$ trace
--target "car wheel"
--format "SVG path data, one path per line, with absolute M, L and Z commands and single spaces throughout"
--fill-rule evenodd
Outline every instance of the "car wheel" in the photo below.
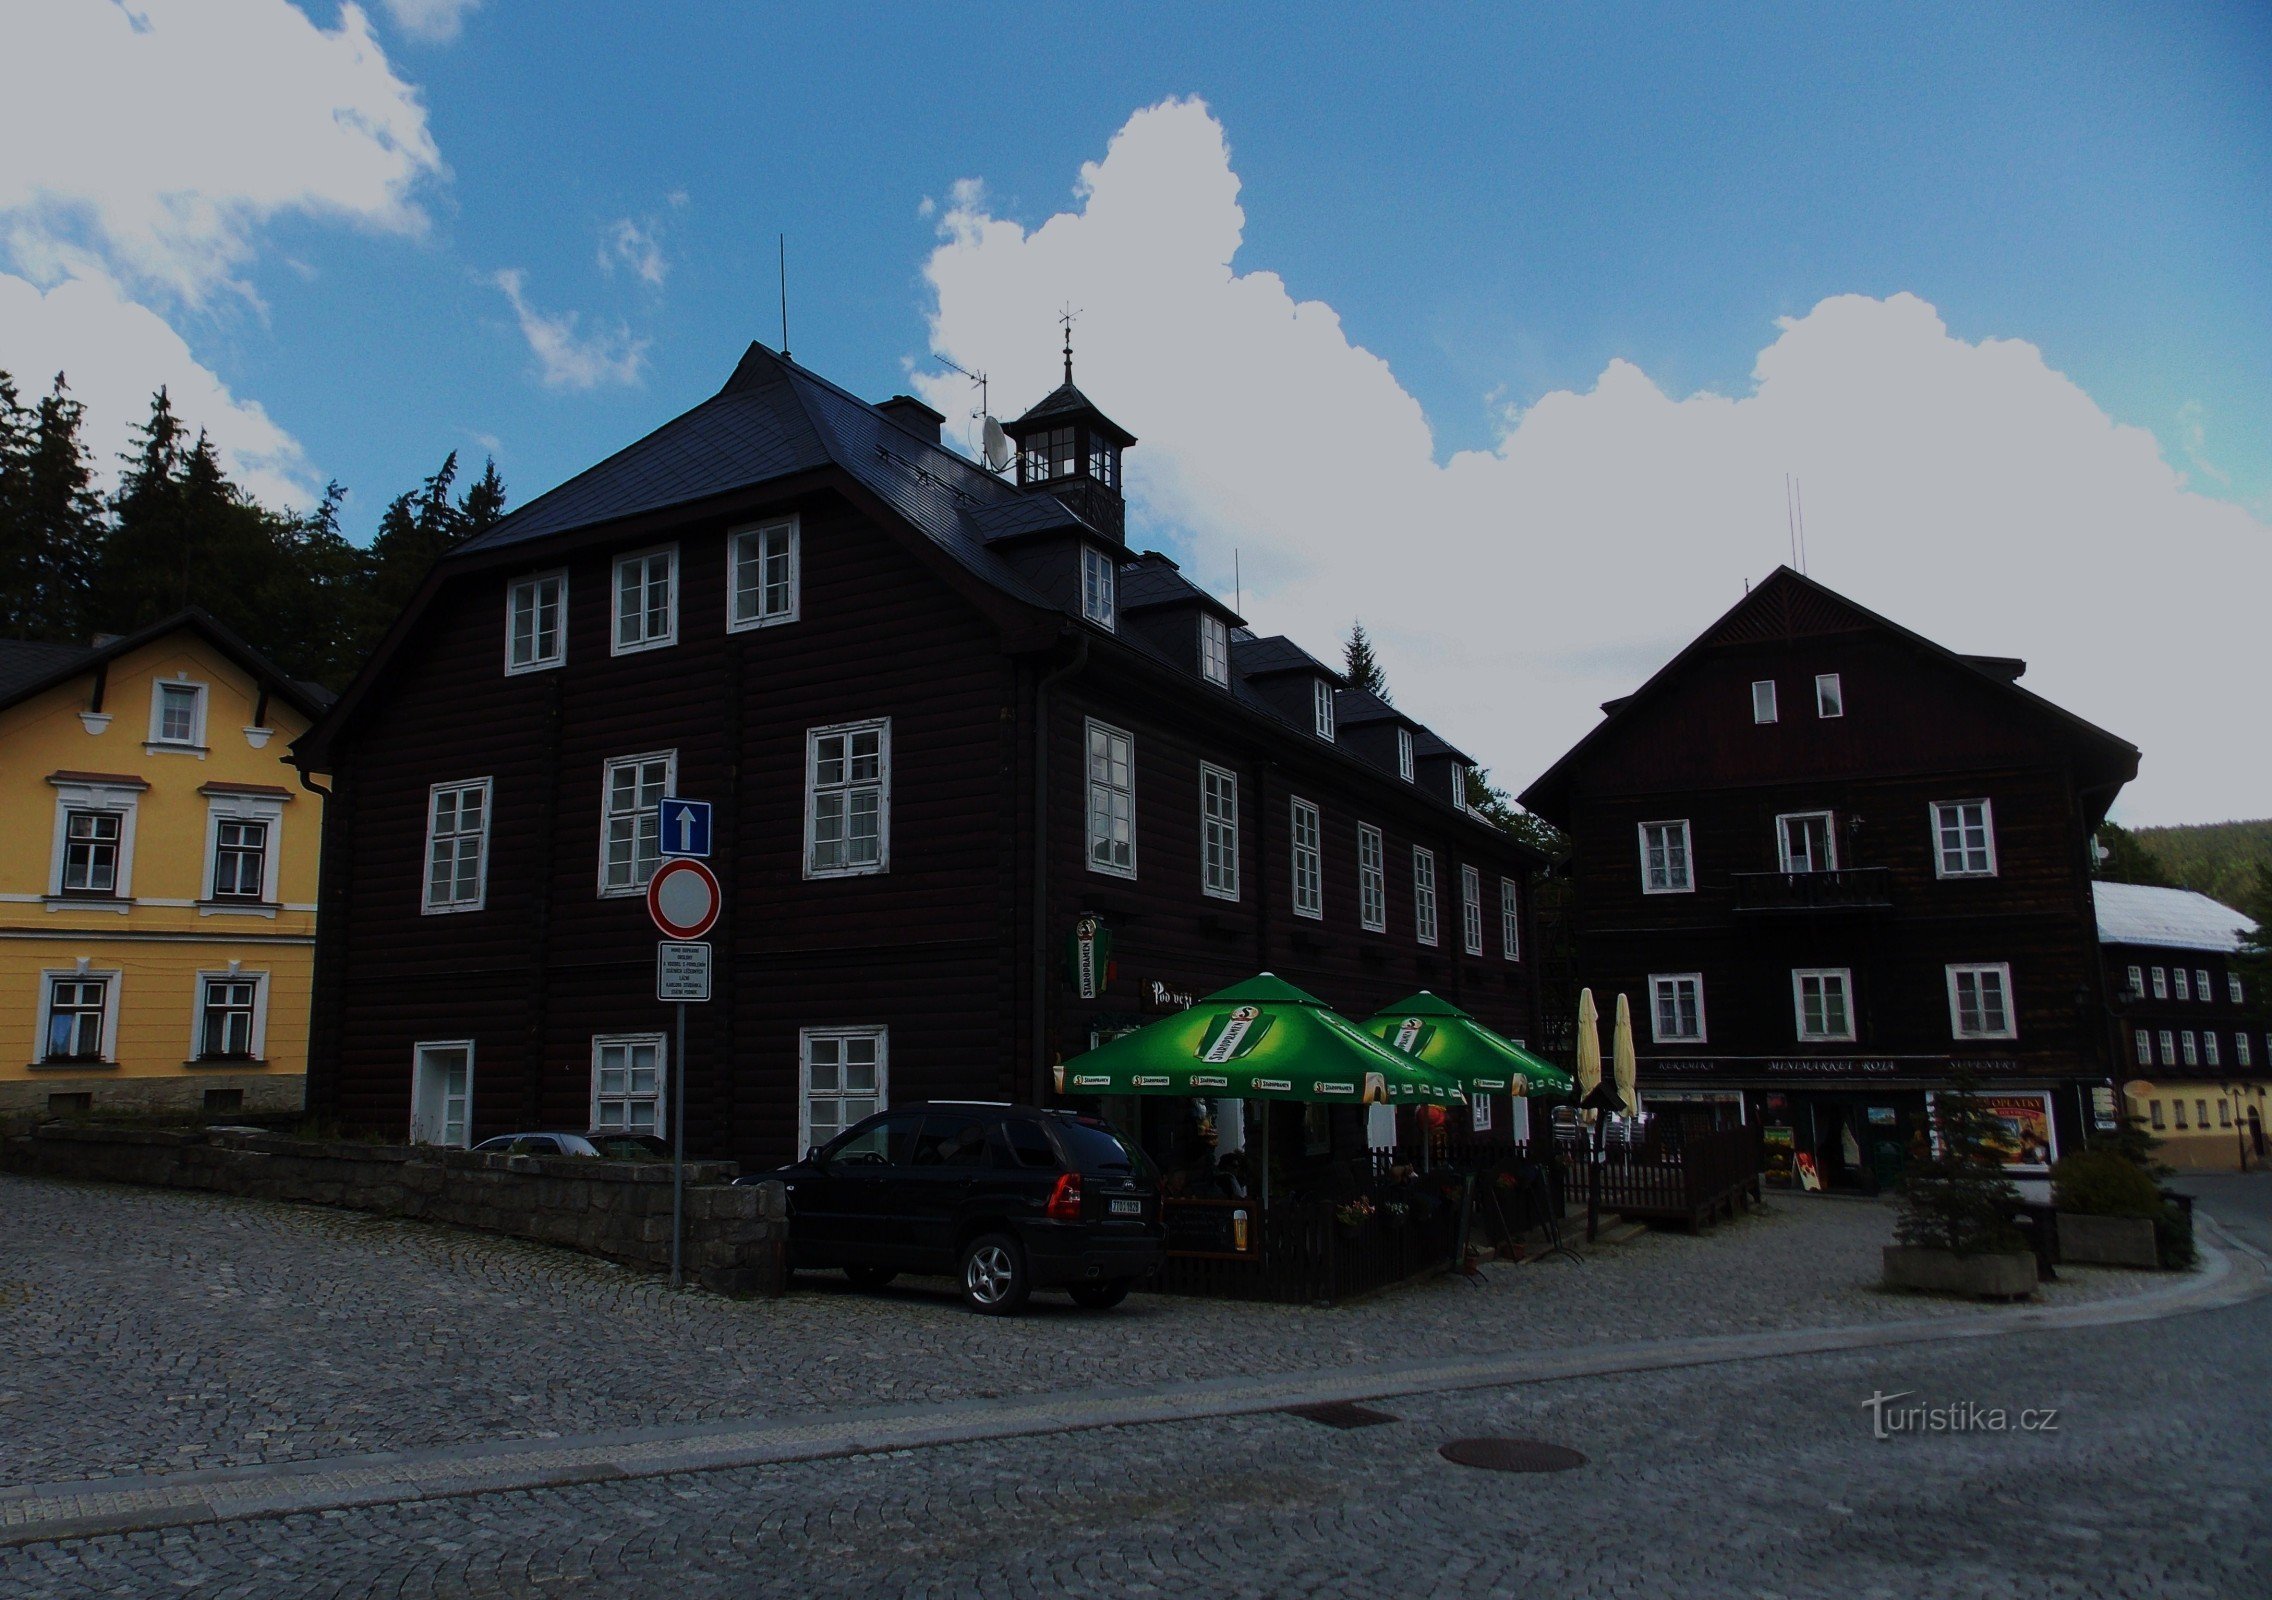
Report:
M 1131 1280 L 1123 1278 L 1098 1282 L 1079 1283 L 1069 1287 L 1070 1297 L 1077 1306 L 1091 1310 L 1107 1310 L 1119 1305 L 1129 1295 L 1132 1285 Z
M 877 1289 L 889 1284 L 898 1275 L 896 1270 L 869 1265 L 856 1265 L 843 1268 L 848 1280 L 856 1287 L 864 1289 Z
M 1004 1234 L 986 1234 L 971 1241 L 963 1251 L 960 1277 L 965 1301 L 973 1310 L 990 1315 L 1010 1315 L 1021 1309 L 1031 1290 L 1022 1251 L 1015 1240 Z

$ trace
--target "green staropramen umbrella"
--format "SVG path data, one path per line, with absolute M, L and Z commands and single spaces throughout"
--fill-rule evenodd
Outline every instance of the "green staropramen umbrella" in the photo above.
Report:
M 1301 989 L 1266 973 L 1201 999 L 1188 1010 L 1120 1037 L 1056 1068 L 1058 1091 L 1073 1095 L 1147 1094 L 1359 1104 L 1454 1104 L 1466 1098 L 1455 1081 L 1387 1047 Z
M 1424 990 L 1377 1013 L 1361 1025 L 1367 1033 L 1460 1083 L 1470 1093 L 1510 1093 L 1518 1095 L 1570 1096 L 1575 1086 L 1567 1073 L 1487 1027 L 1456 1006 Z

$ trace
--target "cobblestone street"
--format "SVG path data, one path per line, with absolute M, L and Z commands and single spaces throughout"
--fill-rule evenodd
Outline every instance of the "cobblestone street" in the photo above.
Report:
M 0 1549 L 0 1591 L 35 1595 L 1006 1593 L 2260 1595 L 2272 1555 L 2259 1512 L 2272 1481 L 2272 1426 L 2255 1397 L 2272 1375 L 2272 1301 L 2160 1320 L 1406 1395 L 1376 1403 L 1398 1421 L 1345 1432 L 1281 1413 L 1180 1421 L 233 1521 Z M 793 1416 L 882 1401 L 952 1400 L 1619 1340 L 1875 1324 L 1975 1309 L 1866 1290 L 1891 1216 L 1868 1203 L 1796 1200 L 1700 1239 L 1652 1235 L 1569 1264 L 1494 1269 L 1488 1285 L 1427 1284 L 1344 1311 L 1277 1310 L 1142 1297 L 1099 1317 L 1051 1303 L 1014 1324 L 978 1323 L 936 1291 L 857 1296 L 818 1281 L 781 1303 L 668 1295 L 646 1277 L 503 1241 L 316 1211 L 164 1193 L 5 1181 L 11 1250 L 0 1293 L 8 1483 L 20 1484 L 736 1417 Z M 2056 1432 L 1872 1437 L 1864 1400 L 1879 1390 L 1922 1402 L 2060 1408 Z M 1591 1461 L 1572 1475 L 1510 1476 L 1452 1466 L 1435 1452 L 1449 1438 L 1499 1433 L 1571 1445 Z M 2202 1201 L 2261 1245 L 2272 1189 L 2248 1179 Z M 2081 1307 L 2168 1280 L 2074 1270 L 2044 1302 Z

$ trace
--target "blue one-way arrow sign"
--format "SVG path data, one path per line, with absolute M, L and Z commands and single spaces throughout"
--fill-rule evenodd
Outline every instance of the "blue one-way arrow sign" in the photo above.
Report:
M 706 858 L 711 854 L 712 805 L 708 802 L 670 797 L 661 802 L 660 810 L 662 851 L 667 855 L 683 857 Z

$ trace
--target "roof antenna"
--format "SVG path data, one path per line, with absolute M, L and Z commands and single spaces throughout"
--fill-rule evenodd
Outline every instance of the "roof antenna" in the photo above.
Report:
M 1014 459 L 1008 437 L 990 410 L 988 378 L 984 372 L 974 372 L 943 356 L 934 355 L 933 360 L 968 379 L 981 390 L 981 405 L 971 416 L 982 421 L 980 456 L 988 471 L 998 474 L 1007 471 Z
M 1794 476 L 1792 485 L 1796 519 L 1798 550 L 1798 564 L 1800 573 L 1806 576 L 1808 568 L 1803 506 L 1803 487 L 1800 479 Z
M 1796 570 L 1799 566 L 1798 535 L 1793 499 L 1793 480 L 1791 474 L 1785 473 L 1787 528 L 1790 564 Z
M 784 360 L 790 360 L 788 319 L 786 289 L 785 246 L 785 233 L 777 234 L 777 267 L 780 291 L 781 342 L 780 353 Z
M 1238 547 L 1234 547 L 1234 609 L 1243 619 L 1243 582 L 1240 575 L 1240 559 Z

